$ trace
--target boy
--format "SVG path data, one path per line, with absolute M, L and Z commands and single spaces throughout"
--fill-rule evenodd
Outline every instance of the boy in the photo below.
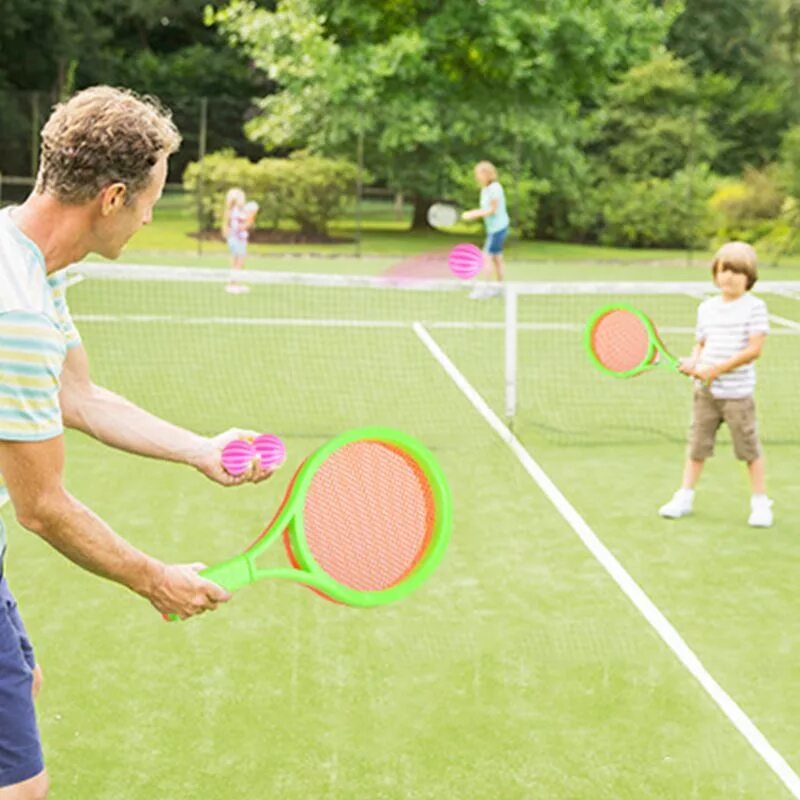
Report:
M 758 436 L 753 395 L 756 382 L 754 360 L 759 357 L 769 328 L 766 304 L 749 293 L 757 279 L 757 260 L 755 250 L 746 243 L 735 241 L 722 246 L 712 261 L 712 276 L 721 293 L 704 301 L 699 307 L 697 317 L 696 344 L 689 358 L 682 361 L 680 370 L 696 378 L 688 454 L 681 486 L 670 501 L 658 510 L 663 518 L 675 519 L 691 513 L 695 487 L 707 458 L 713 454 L 716 433 L 722 422 L 726 422 L 731 432 L 736 457 L 747 463 L 752 492 L 749 525 L 768 528 L 773 522 L 772 502 L 766 495 L 764 458 Z

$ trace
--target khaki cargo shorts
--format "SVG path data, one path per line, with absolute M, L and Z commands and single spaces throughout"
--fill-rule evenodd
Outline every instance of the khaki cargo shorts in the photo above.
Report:
M 695 389 L 689 439 L 689 458 L 700 461 L 713 455 L 716 434 L 723 421 L 727 424 L 731 434 L 736 458 L 749 463 L 761 456 L 762 450 L 758 435 L 754 400 L 752 396 L 733 399 L 715 399 L 707 387 Z

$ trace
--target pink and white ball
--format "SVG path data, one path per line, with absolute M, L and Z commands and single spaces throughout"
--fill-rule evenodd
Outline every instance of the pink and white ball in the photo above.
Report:
M 264 434 L 256 437 L 251 441 L 244 439 L 237 439 L 230 442 L 223 448 L 221 459 L 223 467 L 231 476 L 239 477 L 247 471 L 256 459 L 261 469 L 267 470 L 277 468 L 286 460 L 286 450 L 281 438 L 271 434 Z
M 253 446 L 249 441 L 242 439 L 237 439 L 228 443 L 223 449 L 221 459 L 224 469 L 232 476 L 237 477 L 245 473 L 248 469 L 256 456 L 255 450 Z
M 463 280 L 468 280 L 474 278 L 480 273 L 483 268 L 484 262 L 483 252 L 476 246 L 472 244 L 461 244 L 454 247 L 450 252 L 448 256 L 448 265 L 455 276 Z
M 280 466 L 286 459 L 286 449 L 284 444 L 279 437 L 271 434 L 263 434 L 253 439 L 253 447 L 260 461 L 260 465 L 262 469 L 271 469 Z

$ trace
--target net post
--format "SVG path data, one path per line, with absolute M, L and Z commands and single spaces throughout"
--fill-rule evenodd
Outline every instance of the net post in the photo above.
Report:
M 505 410 L 506 420 L 509 424 L 513 423 L 516 412 L 517 398 L 517 327 L 518 305 L 517 301 L 518 295 L 516 285 L 508 281 L 505 285 L 505 322 L 504 326 L 505 340 Z
M 204 96 L 200 98 L 198 144 L 198 163 L 199 169 L 197 187 L 197 202 L 196 206 L 198 230 L 197 235 L 197 255 L 202 257 L 203 223 L 203 202 L 205 189 L 204 180 L 204 160 L 206 155 L 207 139 L 208 105 L 208 98 Z
M 356 203 L 355 212 L 356 220 L 355 245 L 356 257 L 361 258 L 362 254 L 362 213 L 363 191 L 364 169 L 364 141 L 363 118 L 360 117 L 357 134 L 357 165 L 356 190 Z
M 36 180 L 38 172 L 39 160 L 40 138 L 40 120 L 39 93 L 35 91 L 30 94 L 31 111 L 30 172 L 31 177 Z

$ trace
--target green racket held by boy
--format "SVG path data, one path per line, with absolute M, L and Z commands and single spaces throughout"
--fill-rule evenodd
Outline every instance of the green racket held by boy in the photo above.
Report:
M 663 366 L 680 373 L 680 361 L 668 351 L 651 319 L 642 311 L 626 303 L 615 303 L 603 307 L 594 312 L 587 323 L 584 333 L 584 343 L 591 362 L 604 373 L 616 377 L 624 378 L 636 376 L 659 366 Z
M 200 574 L 231 592 L 262 579 L 275 578 L 303 584 L 329 600 L 355 607 L 373 607 L 393 602 L 411 593 L 433 572 L 444 554 L 452 527 L 451 495 L 445 476 L 431 452 L 415 438 L 391 429 L 374 427 L 354 430 L 338 436 L 321 447 L 300 466 L 291 481 L 280 508 L 257 540 L 240 555 L 205 569 Z M 275 567 L 260 567 L 260 556 L 281 536 L 290 565 Z

